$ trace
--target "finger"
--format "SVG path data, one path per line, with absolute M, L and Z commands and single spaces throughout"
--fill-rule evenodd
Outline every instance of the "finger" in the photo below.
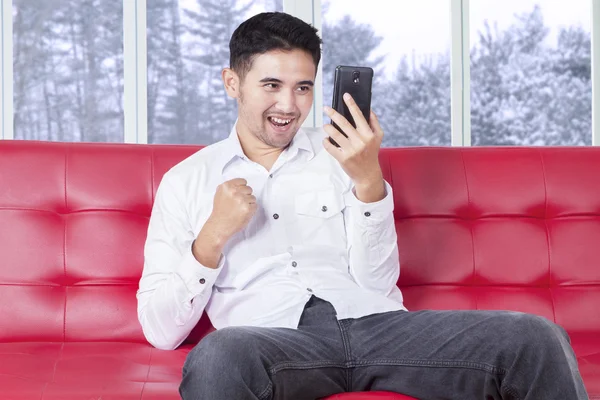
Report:
M 344 101 L 348 107 L 356 125 L 356 130 L 360 133 L 367 135 L 371 134 L 372 132 L 369 126 L 369 124 L 366 120 L 360 108 L 349 93 L 345 93 L 343 96 Z
M 257 200 L 255 196 L 254 195 L 250 195 L 246 197 L 246 201 L 250 204 L 256 204 L 257 202 Z
M 227 182 L 234 186 L 242 186 L 247 185 L 247 180 L 243 178 L 235 178 L 230 180 Z
M 325 113 L 330 117 L 332 121 L 336 123 L 339 128 L 347 135 L 350 141 L 355 140 L 360 140 L 360 135 L 348 120 L 342 115 L 335 110 L 330 107 L 325 106 L 324 109 Z
M 349 139 L 345 136 L 337 129 L 332 125 L 331 124 L 327 124 L 323 126 L 324 131 L 343 149 L 343 148 L 347 148 L 350 146 Z M 332 144 L 332 146 L 336 147 L 336 146 Z
M 372 110 L 370 113 L 370 119 L 369 123 L 372 131 L 374 132 L 376 136 L 382 138 L 384 135 L 383 129 L 382 129 L 377 116 L 376 115 Z
M 240 193 L 245 195 L 249 195 L 253 193 L 253 189 L 249 186 L 239 186 L 235 189 Z

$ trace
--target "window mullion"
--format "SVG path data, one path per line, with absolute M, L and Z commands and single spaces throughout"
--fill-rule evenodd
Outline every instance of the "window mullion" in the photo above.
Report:
M 13 41 L 12 0 L 1 0 L 0 10 L 2 18 L 0 22 L 1 26 L 2 44 L 2 61 L 1 84 L 2 94 L 0 97 L 0 106 L 2 129 L 0 139 L 14 139 L 13 112 Z
M 470 111 L 470 45 L 469 36 L 470 32 L 469 27 L 469 0 L 450 0 L 451 14 L 451 122 L 452 146 L 471 146 Z

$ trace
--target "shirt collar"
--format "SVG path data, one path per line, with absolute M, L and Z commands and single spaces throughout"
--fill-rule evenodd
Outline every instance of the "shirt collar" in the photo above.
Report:
M 231 131 L 229 136 L 225 140 L 222 156 L 223 165 L 221 171 L 222 175 L 224 173 L 226 168 L 234 161 L 238 159 L 246 160 L 247 158 L 243 151 L 237 132 L 235 124 Z M 306 132 L 303 128 L 300 128 L 293 139 L 289 147 L 282 154 L 288 153 L 286 158 L 289 159 L 293 158 L 300 150 L 306 151 L 310 159 L 314 158 L 315 152 L 311 142 Z

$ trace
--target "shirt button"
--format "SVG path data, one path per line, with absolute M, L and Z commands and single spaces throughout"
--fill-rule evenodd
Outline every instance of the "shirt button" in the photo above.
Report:
M 323 205 L 321 210 L 324 212 L 326 212 L 328 210 L 327 206 Z
M 314 291 L 310 288 L 307 288 L 307 291 L 312 293 Z
M 293 266 L 291 267 L 297 267 L 297 262 L 295 261 L 293 261 L 291 265 Z
M 279 217 L 279 216 L 276 212 L 273 216 L 273 218 L 277 220 Z
M 371 213 L 367 211 L 368 212 L 366 212 L 363 214 L 367 217 L 370 217 L 371 215 Z
M 271 174 L 270 173 L 269 178 L 273 178 L 273 174 Z
M 202 277 L 199 281 L 200 284 L 205 284 L 206 280 L 203 278 Z

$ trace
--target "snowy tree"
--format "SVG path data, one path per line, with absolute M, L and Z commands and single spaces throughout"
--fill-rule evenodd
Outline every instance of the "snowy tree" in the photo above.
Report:
M 559 32 L 557 46 L 549 44 L 549 29 L 545 26 L 541 10 L 537 5 L 531 13 L 516 16 L 516 22 L 505 31 L 492 30 L 487 26 L 472 50 L 472 136 L 474 145 L 578 145 L 591 144 L 591 81 L 590 34 L 579 27 L 570 27 Z
M 123 64 L 122 3 L 116 6 L 111 2 L 99 0 L 67 0 L 59 2 L 41 2 L 33 0 L 15 0 L 13 4 L 14 82 L 14 130 L 16 138 L 67 141 L 123 141 Z
M 186 10 L 185 14 L 190 21 L 186 29 L 193 37 L 194 45 L 201 51 L 187 55 L 192 69 L 203 72 L 201 86 L 194 88 L 199 91 L 201 100 L 200 106 L 205 109 L 207 117 L 200 125 L 200 132 L 212 142 L 227 137 L 237 117 L 237 109 L 235 100 L 229 98 L 224 89 L 221 77 L 221 70 L 229 65 L 229 50 L 228 43 L 234 31 L 245 18 L 253 2 L 243 2 L 239 0 L 197 0 L 199 11 Z
M 386 93 L 382 97 L 385 105 L 381 113 L 381 119 L 386 133 L 383 145 L 388 147 L 428 145 L 449 145 L 451 124 L 450 113 L 450 73 L 449 54 L 420 63 L 417 67 L 415 63 L 409 63 L 407 57 L 403 58 L 394 77 L 385 85 Z
M 323 54 L 322 58 L 323 68 L 323 92 L 324 104 L 330 105 L 332 100 L 334 75 L 335 68 L 339 65 L 366 66 L 373 68 L 375 72 L 374 76 L 373 91 L 377 91 L 379 82 L 382 82 L 382 67 L 383 57 L 375 57 L 371 54 L 380 46 L 382 38 L 375 35 L 374 31 L 370 25 L 357 23 L 347 15 L 334 23 L 323 22 L 322 32 L 323 44 Z M 372 96 L 377 102 L 377 92 Z
M 203 100 L 199 96 L 199 88 L 202 83 L 202 67 L 191 68 L 186 64 L 184 42 L 184 33 L 185 27 L 182 22 L 181 11 L 178 0 L 158 0 L 148 5 L 147 15 L 149 28 L 148 39 L 148 134 L 150 143 L 198 143 L 199 138 L 204 143 L 210 140 L 209 136 L 202 138 L 199 133 L 200 127 L 209 117 L 201 106 Z

